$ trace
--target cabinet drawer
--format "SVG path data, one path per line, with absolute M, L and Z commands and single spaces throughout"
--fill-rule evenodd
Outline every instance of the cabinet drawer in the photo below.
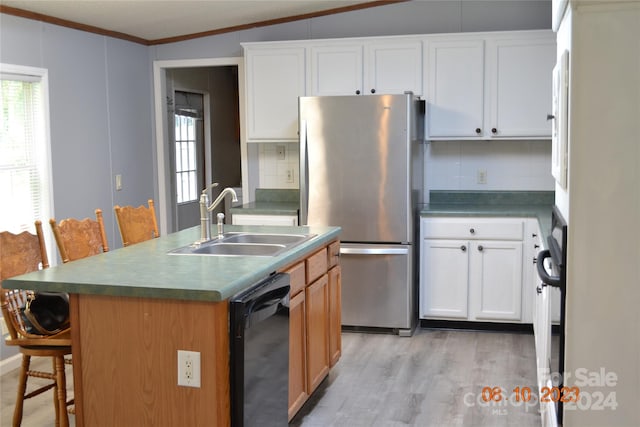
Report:
M 306 259 L 306 277 L 307 283 L 311 283 L 319 277 L 326 273 L 327 269 L 327 249 L 323 247 L 323 249 L 315 253 Z
M 294 265 L 284 272 L 290 274 L 290 296 L 293 297 L 305 288 L 306 282 L 305 269 L 305 265 L 303 261 L 299 263 Z
M 522 240 L 524 233 L 524 221 L 520 219 L 500 218 L 501 219 L 487 218 L 475 218 L 471 219 L 467 218 L 428 218 L 422 220 L 422 228 L 423 238 L 440 239 L 469 239 Z
M 338 264 L 339 255 L 340 251 L 340 242 L 336 241 L 331 243 L 328 247 L 328 268 L 330 268 Z

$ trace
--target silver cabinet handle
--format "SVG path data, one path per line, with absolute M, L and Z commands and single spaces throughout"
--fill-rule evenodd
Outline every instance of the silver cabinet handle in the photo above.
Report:
M 409 253 L 409 248 L 340 248 L 340 254 L 363 255 L 404 255 Z
M 469 230 L 470 234 L 475 234 L 475 230 L 476 229 L 472 228 Z
M 467 249 L 465 245 L 462 245 L 460 248 L 462 252 L 465 252 Z
M 484 246 L 480 245 L 478 247 L 478 251 L 482 252 L 484 248 L 482 247 Z

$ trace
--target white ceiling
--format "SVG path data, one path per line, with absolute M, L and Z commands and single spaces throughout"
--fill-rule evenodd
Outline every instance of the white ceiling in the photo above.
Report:
M 291 17 L 372 2 L 372 0 L 343 1 L 339 0 L 174 0 L 2 0 L 2 5 L 70 21 L 132 36 L 150 41 L 205 32 L 272 20 Z

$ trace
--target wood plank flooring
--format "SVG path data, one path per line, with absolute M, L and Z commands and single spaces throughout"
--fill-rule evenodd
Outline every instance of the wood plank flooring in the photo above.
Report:
M 530 387 L 534 395 L 536 372 L 533 336 L 529 334 L 420 329 L 410 338 L 379 334 L 343 332 L 343 352 L 341 360 L 289 425 L 296 427 L 332 427 L 461 426 L 540 426 L 538 407 L 533 401 L 528 404 L 513 402 L 512 390 L 516 387 Z M 26 402 L 23 426 L 46 427 L 54 425 L 51 393 L 45 393 Z M 0 426 L 10 426 L 13 412 L 17 370 L 0 377 Z M 482 400 L 483 387 L 502 387 L 504 397 L 511 397 L 510 401 L 491 405 Z M 68 385 L 72 384 L 71 368 L 67 367 Z M 75 425 L 74 415 L 70 415 L 71 426 Z

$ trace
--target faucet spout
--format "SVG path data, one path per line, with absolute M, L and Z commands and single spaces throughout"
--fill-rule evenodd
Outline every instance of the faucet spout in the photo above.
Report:
M 232 188 L 228 187 L 224 189 L 223 190 L 216 199 L 212 202 L 210 206 L 207 207 L 207 211 L 210 212 L 216 208 L 224 199 L 227 194 L 231 194 L 232 195 L 232 199 L 233 203 L 238 201 L 236 191 Z

